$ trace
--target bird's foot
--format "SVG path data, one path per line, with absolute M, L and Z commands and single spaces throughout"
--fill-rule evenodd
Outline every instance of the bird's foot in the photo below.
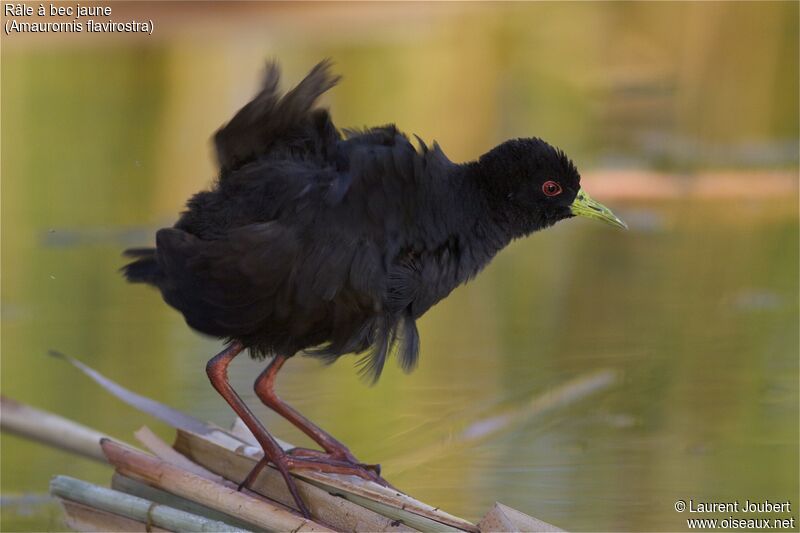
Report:
M 290 474 L 291 466 L 286 455 L 282 455 L 278 461 L 273 462 L 285 481 L 291 495 L 301 514 L 307 519 L 311 519 L 311 513 L 299 494 L 295 481 Z M 241 491 L 245 488 L 251 488 L 252 484 L 263 469 L 270 461 L 265 455 L 257 463 L 242 482 L 238 486 L 237 490 Z
M 295 448 L 288 451 L 281 462 L 289 471 L 306 470 L 328 473 L 356 476 L 365 480 L 374 482 L 385 487 L 395 489 L 387 481 L 380 476 L 380 464 L 367 464 L 359 462 L 348 452 L 348 457 L 343 457 L 336 453 L 332 454 L 316 450 L 304 448 Z M 269 461 L 265 456 L 254 467 L 243 481 L 239 484 L 238 489 L 249 488 Z
M 380 476 L 380 465 L 360 463 L 351 455 L 343 457 L 336 453 L 328 453 L 310 449 L 300 448 L 295 448 L 287 452 L 287 459 L 290 471 L 309 470 L 320 472 L 355 476 L 365 480 L 373 482 L 385 487 L 394 489 L 385 479 Z
M 330 459 L 356 466 L 373 472 L 379 477 L 381 473 L 381 464 L 369 464 L 360 462 L 347 450 L 330 453 L 308 448 L 295 447 L 287 451 L 287 454 L 293 457 L 302 457 L 325 460 Z

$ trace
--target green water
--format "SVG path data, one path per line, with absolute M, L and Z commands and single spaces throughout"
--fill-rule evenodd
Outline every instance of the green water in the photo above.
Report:
M 696 170 L 797 169 L 797 4 L 600 4 L 428 7 L 417 13 L 372 4 L 359 15 L 333 16 L 327 26 L 305 10 L 249 7 L 196 36 L 166 22 L 156 39 L 79 39 L 21 42 L 4 39 L 2 78 L 2 394 L 60 414 L 124 439 L 145 423 L 170 440 L 171 430 L 119 402 L 45 352 L 52 348 L 74 355 L 109 377 L 140 393 L 221 425 L 230 424 L 233 415 L 207 383 L 203 364 L 221 345 L 192 333 L 154 291 L 124 283 L 117 272 L 123 247 L 151 244 L 154 230 L 173 221 L 185 198 L 214 178 L 208 137 L 253 92 L 263 56 L 281 57 L 288 79 L 295 80 L 320 57 L 333 56 L 346 79 L 326 100 L 340 126 L 389 122 L 439 142 L 455 160 L 471 158 L 507 137 L 539 135 L 566 149 L 582 169 L 635 168 L 681 171 L 691 181 Z M 598 197 L 631 225 L 626 233 L 575 219 L 509 247 L 473 283 L 456 291 L 421 320 L 421 366 L 408 377 L 391 363 L 377 387 L 363 385 L 347 357 L 330 368 L 300 357 L 288 363 L 277 385 L 283 397 L 342 440 L 365 462 L 381 462 L 391 483 L 451 513 L 478 520 L 496 500 L 570 530 L 685 530 L 685 516 L 674 512 L 674 501 L 790 500 L 798 518 L 798 221 L 796 189 L 783 198 L 621 202 Z M 110 469 L 4 434 L 0 454 L 3 531 L 61 528 L 58 510 L 38 499 L 55 473 L 107 484 Z M 532 398 L 581 376 L 603 370 L 619 377 L 611 387 L 567 406 L 518 423 L 473 444 L 458 443 L 460 432 L 497 414 L 521 410 Z M 231 368 L 232 381 L 278 437 L 306 445 L 300 433 L 257 404 L 249 386 L 260 364 L 242 359 Z M 199 8 L 181 24 L 192 26 L 215 17 Z

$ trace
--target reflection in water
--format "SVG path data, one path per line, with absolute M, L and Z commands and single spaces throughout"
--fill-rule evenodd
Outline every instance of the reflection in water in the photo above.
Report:
M 582 166 L 646 167 L 691 173 L 700 168 L 760 165 L 797 169 L 797 4 L 611 4 L 513 5 L 502 9 L 466 8 L 410 19 L 403 33 L 367 31 L 365 21 L 353 19 L 353 31 L 307 31 L 308 42 L 278 31 L 268 40 L 259 24 L 272 24 L 268 15 L 235 33 L 210 33 L 205 43 L 179 32 L 160 41 L 86 41 L 68 46 L 3 46 L 3 83 L 3 110 L 2 257 L 3 283 L 2 390 L 8 396 L 54 411 L 129 441 L 131 430 L 147 423 L 169 440 L 170 430 L 117 402 L 69 368 L 44 356 L 51 347 L 73 355 L 126 386 L 204 419 L 227 425 L 233 415 L 208 385 L 202 366 L 220 344 L 196 335 L 153 292 L 126 285 L 117 273 L 125 246 L 149 244 L 153 229 L 171 221 L 185 198 L 214 178 L 207 138 L 254 89 L 261 61 L 268 54 L 282 58 L 291 81 L 322 56 L 334 56 L 345 79 L 329 98 L 335 120 L 343 126 L 397 121 L 402 128 L 439 141 L 454 159 L 470 159 L 505 138 L 537 134 L 565 148 Z M 392 365 L 375 388 L 365 387 L 346 358 L 330 368 L 300 357 L 291 361 L 277 387 L 287 400 L 346 442 L 367 462 L 383 462 L 389 480 L 419 497 L 456 514 L 476 519 L 497 500 L 569 529 L 680 529 L 672 504 L 677 498 L 798 500 L 798 293 L 797 206 L 790 194 L 786 201 L 773 198 L 646 202 L 618 206 L 632 230 L 618 233 L 577 219 L 510 246 L 474 283 L 453 293 L 421 320 L 421 367 L 409 377 Z M 2 436 L 2 494 L 45 493 L 49 478 L 58 472 L 105 484 L 109 470 L 15 438 Z M 605 368 L 620 376 L 610 389 L 523 423 L 472 446 L 445 446 L 478 421 L 515 411 L 542 392 Z M 276 434 L 301 445 L 306 438 L 258 405 L 249 383 L 261 365 L 243 359 L 232 366 L 231 378 Z M 52 528 L 50 514 L 27 519 L 4 511 L 0 530 Z M 404 460 L 436 446 L 439 454 L 416 467 L 405 468 Z

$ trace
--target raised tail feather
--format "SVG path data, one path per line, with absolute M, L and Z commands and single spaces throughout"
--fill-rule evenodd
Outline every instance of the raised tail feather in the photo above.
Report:
M 124 256 L 137 258 L 136 260 L 122 267 L 121 271 L 128 281 L 132 283 L 146 283 L 156 285 L 161 276 L 161 271 L 156 258 L 156 248 L 131 248 L 122 253 Z
M 298 85 L 281 97 L 278 92 L 281 71 L 275 62 L 268 62 L 261 90 L 250 102 L 240 109 L 230 121 L 216 132 L 214 139 L 218 162 L 223 173 L 238 167 L 261 154 L 266 153 L 272 144 L 282 138 L 305 119 L 319 97 L 338 83 L 340 77 L 332 74 L 330 70 L 332 62 L 328 58 L 316 65 Z

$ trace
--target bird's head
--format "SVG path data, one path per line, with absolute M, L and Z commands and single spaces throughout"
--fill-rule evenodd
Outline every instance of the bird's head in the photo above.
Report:
M 548 227 L 563 219 L 578 216 L 593 218 L 621 228 L 628 227 L 606 207 L 592 199 L 581 189 L 579 172 L 564 152 L 537 138 L 508 140 L 480 157 L 473 167 L 477 173 L 479 186 L 484 192 L 493 215 L 517 237 Z

